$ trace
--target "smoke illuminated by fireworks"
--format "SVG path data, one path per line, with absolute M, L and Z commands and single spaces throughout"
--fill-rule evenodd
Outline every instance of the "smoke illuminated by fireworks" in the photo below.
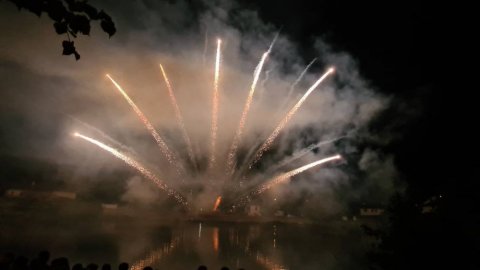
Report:
M 211 138 L 211 154 L 210 159 L 209 168 L 213 168 L 215 164 L 216 160 L 216 145 L 218 126 L 218 120 L 219 98 L 219 79 L 221 56 L 221 39 L 217 39 L 217 46 L 215 66 L 214 81 L 214 87 L 213 98 L 212 107 L 213 105 L 212 111 L 212 115 Z
M 106 75 L 126 100 L 140 120 L 151 134 L 163 154 L 176 172 L 179 179 L 168 179 L 168 185 L 179 182 L 175 180 L 181 180 L 184 185 L 178 185 L 173 189 L 160 179 L 144 165 L 132 158 L 129 151 L 121 151 L 113 147 L 76 132 L 74 136 L 89 142 L 108 152 L 135 169 L 183 205 L 188 207 L 187 199 L 180 192 L 189 192 L 189 200 L 198 195 L 193 193 L 194 187 L 185 181 L 186 175 L 197 177 L 201 180 L 208 179 L 208 182 L 201 182 L 207 197 L 204 201 L 208 201 L 208 206 L 202 205 L 196 205 L 201 212 L 206 207 L 214 212 L 234 206 L 239 206 L 276 185 L 286 182 L 292 177 L 306 170 L 322 164 L 341 159 L 340 155 L 328 157 L 279 175 L 267 181 L 263 181 L 252 192 L 248 193 L 252 185 L 242 186 L 242 181 L 246 179 L 246 172 L 240 169 L 235 173 L 235 169 L 239 158 L 238 154 L 249 113 L 255 96 L 255 91 L 267 59 L 278 36 L 277 34 L 269 48 L 262 56 L 253 73 L 253 77 L 241 115 L 230 146 L 223 153 L 217 149 L 219 109 L 220 104 L 219 89 L 222 41 L 218 38 L 216 50 L 213 83 L 212 106 L 210 138 L 210 149 L 206 151 L 207 162 L 201 164 L 202 156 L 198 153 L 196 158 L 191 139 L 187 132 L 187 128 L 169 78 L 164 66 L 160 64 L 161 73 L 167 89 L 174 112 L 174 116 L 182 135 L 190 161 L 195 168 L 195 172 L 187 174 L 184 168 L 188 168 L 188 160 L 179 160 L 169 148 L 164 140 L 143 113 L 122 88 L 110 75 Z M 309 96 L 335 69 L 331 68 L 322 75 L 306 92 L 294 106 L 290 109 L 264 143 L 258 148 L 252 147 L 244 159 L 239 168 L 251 167 L 258 162 L 264 153 L 271 148 L 273 142 Z M 264 171 L 264 175 L 269 175 L 285 165 L 326 143 L 333 142 L 343 137 L 339 137 L 333 140 L 321 142 L 310 146 L 300 152 L 296 152 L 288 159 L 276 166 Z M 303 71 L 290 87 L 289 96 L 305 75 L 307 71 L 314 63 L 315 58 Z M 227 154 L 225 163 L 216 160 L 224 157 L 222 154 Z M 112 139 L 108 139 L 117 145 L 121 145 L 123 149 L 127 147 Z M 228 196 L 228 192 L 237 192 L 232 196 Z M 231 201 L 235 197 L 241 199 Z M 224 181 L 215 181 L 217 178 Z M 290 100 L 285 101 L 290 105 Z M 249 159 L 255 153 L 253 159 Z M 214 200 L 213 207 L 210 205 Z M 217 196 L 215 201 L 213 196 Z
M 297 111 L 305 101 L 308 97 L 319 85 L 323 81 L 331 74 L 335 71 L 331 67 L 327 72 L 322 75 L 307 91 L 302 97 L 295 105 L 280 122 L 272 133 L 263 144 L 260 148 L 255 155 L 253 161 L 248 165 L 250 170 L 254 164 L 258 162 L 266 151 L 271 147 L 273 142 L 285 127 L 291 118 Z
M 252 199 L 252 197 L 257 196 L 269 189 L 279 184 L 287 182 L 292 177 L 307 170 L 320 165 L 333 161 L 342 159 L 341 155 L 337 155 L 319 160 L 290 171 L 282 174 L 268 181 L 252 192 L 250 194 L 239 200 L 239 203 L 235 206 L 240 206 L 246 203 Z
M 167 194 L 175 198 L 181 205 L 187 206 L 188 204 L 185 198 L 176 191 L 170 188 L 153 173 L 137 161 L 126 155 L 122 153 L 116 149 L 105 144 L 99 141 L 81 134 L 79 133 L 74 133 L 73 135 L 80 138 L 85 140 L 93 144 L 110 153 L 130 166 L 134 168 L 144 176 L 148 179 L 154 182 L 158 187 L 167 192 Z
M 261 59 L 254 72 L 254 76 L 252 84 L 242 113 L 239 125 L 234 137 L 230 150 L 228 154 L 227 163 L 227 175 L 231 175 L 233 172 L 234 161 L 236 154 L 241 138 L 242 134 L 250 107 L 252 102 L 255 89 L 265 61 L 267 57 L 270 52 L 270 50 L 263 54 Z
M 193 165 L 194 163 L 195 165 L 195 159 L 191 143 L 191 141 L 186 130 L 182 115 L 179 108 L 178 104 L 171 85 L 166 73 L 162 65 L 160 64 L 161 71 L 166 84 L 172 105 L 174 109 L 175 116 L 179 126 L 180 126 L 181 131 L 186 144 L 189 157 Z
M 181 167 L 180 163 L 176 162 L 176 160 L 173 154 L 170 150 L 165 142 L 150 122 L 142 112 L 121 87 L 108 73 L 107 76 L 123 96 L 146 127 L 148 129 L 160 148 L 160 149 L 169 162 L 171 164 L 175 167 L 178 173 L 180 173 Z

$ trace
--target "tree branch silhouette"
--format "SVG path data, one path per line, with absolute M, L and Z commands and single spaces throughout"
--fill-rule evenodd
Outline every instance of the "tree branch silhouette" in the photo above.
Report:
M 45 12 L 48 16 L 48 17 L 54 21 L 53 25 L 57 34 L 62 35 L 67 35 L 67 40 L 62 40 L 63 55 L 74 55 L 76 60 L 80 60 L 80 55 L 75 47 L 74 41 L 69 38 L 71 36 L 76 39 L 79 34 L 86 35 L 90 35 L 91 23 L 98 20 L 103 31 L 111 37 L 116 33 L 115 25 L 110 16 L 102 10 L 99 11 L 85 0 L 10 0 L 6 0 L 15 4 L 18 8 L 20 10 L 24 9 L 33 13 L 39 17 Z

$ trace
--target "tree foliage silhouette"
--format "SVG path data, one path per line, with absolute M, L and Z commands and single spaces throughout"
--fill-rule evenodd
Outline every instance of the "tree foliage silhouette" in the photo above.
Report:
M 80 60 L 80 55 L 75 47 L 74 41 L 71 40 L 71 37 L 76 38 L 79 34 L 86 35 L 90 35 L 91 25 L 91 21 L 99 21 L 103 31 L 107 33 L 110 37 L 114 35 L 116 31 L 115 25 L 110 16 L 102 10 L 99 11 L 85 0 L 84 1 L 74 0 L 8 0 L 16 5 L 19 10 L 25 9 L 35 14 L 40 17 L 44 12 L 54 21 L 53 25 L 57 34 L 67 36 L 67 40 L 62 41 L 63 55 L 74 55 L 76 60 Z

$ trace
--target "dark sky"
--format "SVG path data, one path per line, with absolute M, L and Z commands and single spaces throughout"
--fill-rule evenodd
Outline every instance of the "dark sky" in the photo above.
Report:
M 395 95 L 393 105 L 384 116 L 374 127 L 378 132 L 394 132 L 402 136 L 386 148 L 395 153 L 397 164 L 405 179 L 411 186 L 413 191 L 424 195 L 433 192 L 452 192 L 458 185 L 462 193 L 478 186 L 473 180 L 474 170 L 474 147 L 476 139 L 470 131 L 471 123 L 468 119 L 475 115 L 471 87 L 462 87 L 458 75 L 461 68 L 459 64 L 461 58 L 468 57 L 469 52 L 463 43 L 468 26 L 466 13 L 457 13 L 460 5 L 435 3 L 423 1 L 339 1 L 249 1 L 251 7 L 259 7 L 259 12 L 265 20 L 273 22 L 294 39 L 300 41 L 301 45 L 307 52 L 314 36 L 323 36 L 337 48 L 350 52 L 358 61 L 362 74 L 376 86 L 379 91 Z M 460 18 L 459 14 L 465 14 L 465 18 Z M 397 120 L 404 118 L 403 122 Z
M 471 93 L 474 89 L 461 87 L 456 75 L 459 68 L 456 61 L 469 55 L 461 44 L 463 39 L 456 31 L 464 23 L 455 19 L 455 7 L 434 5 L 420 1 L 340 1 L 244 1 L 234 7 L 239 10 L 248 9 L 257 11 L 262 20 L 271 24 L 299 46 L 302 58 L 308 61 L 317 55 L 313 44 L 318 36 L 331 45 L 335 50 L 348 52 L 356 61 L 361 75 L 379 92 L 391 97 L 392 101 L 387 110 L 369 125 L 370 132 L 395 138 L 387 145 L 368 145 L 393 155 L 401 178 L 407 182 L 412 193 L 424 197 L 432 194 L 453 192 L 457 196 L 478 186 L 473 180 L 473 149 L 476 139 L 469 130 L 472 126 L 470 120 L 475 108 Z M 116 19 L 121 42 L 126 39 L 122 34 L 122 25 L 130 24 L 133 29 L 142 28 L 141 19 L 133 16 Z M 3 139 L 8 128 L 19 129 L 10 123 L 15 121 L 14 117 L 2 111 Z M 196 14 L 202 5 L 193 0 L 186 13 Z M 2 62 L 5 76 L 13 72 L 12 63 Z M 49 77 L 51 83 L 69 84 L 54 77 Z M 182 30 L 183 24 L 189 24 L 187 20 L 178 22 L 177 28 Z M 22 63 L 16 63 L 13 68 L 22 68 Z M 106 1 L 105 8 L 112 6 L 112 2 Z M 82 61 L 88 63 L 88 53 Z M 116 10 L 113 14 L 127 14 Z M 99 39 L 98 33 L 91 39 Z M 6 148 L 12 145 L 4 144 Z

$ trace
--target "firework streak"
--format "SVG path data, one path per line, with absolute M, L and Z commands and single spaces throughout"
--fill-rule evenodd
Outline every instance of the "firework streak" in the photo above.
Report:
M 337 155 L 319 160 L 290 171 L 282 174 L 273 178 L 262 185 L 257 189 L 252 192 L 248 195 L 241 199 L 237 205 L 240 206 L 250 201 L 252 197 L 257 196 L 262 193 L 276 185 L 287 182 L 292 177 L 307 170 L 319 165 L 333 161 L 342 159 L 341 155 Z
M 247 116 L 252 102 L 255 89 L 265 61 L 270 51 L 266 51 L 263 55 L 261 59 L 254 72 L 254 78 L 247 98 L 241 117 L 240 122 L 234 137 L 233 142 L 229 151 L 227 161 L 227 174 L 232 175 L 234 171 L 234 161 L 239 144 L 240 143 Z
M 132 167 L 142 174 L 145 177 L 155 183 L 158 187 L 167 192 L 168 195 L 173 197 L 181 204 L 188 207 L 188 202 L 181 194 L 174 190 L 170 188 L 153 173 L 144 167 L 141 163 L 122 153 L 116 149 L 105 144 L 101 142 L 89 137 L 78 133 L 74 133 L 74 136 L 80 138 L 93 144 L 110 153 L 119 159 L 123 161 L 128 165 Z
M 219 38 L 217 41 L 217 46 L 215 66 L 214 83 L 214 89 L 212 107 L 213 105 L 212 111 L 212 115 L 211 138 L 211 153 L 210 157 L 209 168 L 213 168 L 215 164 L 216 160 L 216 145 L 218 126 L 218 121 L 219 99 L 219 88 L 218 90 L 220 68 L 221 56 L 221 41 Z
M 105 75 L 108 77 L 118 90 L 123 96 L 132 108 L 142 122 L 150 132 L 159 147 L 161 151 L 167 159 L 170 164 L 174 166 L 179 174 L 182 170 L 180 163 L 176 162 L 175 156 L 170 150 L 165 142 L 153 126 L 142 112 L 137 106 L 130 98 L 117 82 L 112 79 L 110 75 Z
M 307 91 L 302 97 L 295 105 L 280 122 L 272 133 L 262 145 L 255 155 L 253 161 L 249 165 L 249 169 L 260 160 L 263 155 L 271 146 L 276 138 L 279 134 L 284 128 L 287 124 L 291 118 L 297 111 L 305 101 L 309 95 L 313 92 L 324 79 L 334 72 L 334 68 L 330 68 L 327 72 L 322 75 Z
M 184 121 L 174 94 L 173 89 L 168 78 L 166 73 L 162 65 L 160 64 L 161 71 L 167 87 L 172 105 L 174 109 L 175 116 L 178 124 L 179 125 L 183 135 L 184 140 L 187 146 L 187 149 L 189 157 L 193 165 L 194 163 L 195 165 L 195 160 L 193 151 L 190 138 L 189 137 L 185 127 Z

